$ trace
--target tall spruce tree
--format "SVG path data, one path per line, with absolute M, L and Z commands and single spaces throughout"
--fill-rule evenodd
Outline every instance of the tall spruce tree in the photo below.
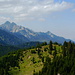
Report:
M 49 53 L 52 54 L 53 47 L 52 44 L 53 44 L 52 41 L 50 41 L 49 46 Z
M 50 41 L 49 47 L 51 51 L 53 50 L 52 41 Z

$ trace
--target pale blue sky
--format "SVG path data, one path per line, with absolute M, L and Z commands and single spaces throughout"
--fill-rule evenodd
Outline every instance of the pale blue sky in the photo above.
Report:
M 6 20 L 7 22 L 7 20 L 12 22 L 13 21 L 19 25 L 21 25 L 31 29 L 34 31 L 38 32 L 42 31 L 40 32 L 45 32 L 49 31 L 59 36 L 66 37 L 64 38 L 69 38 L 73 40 L 75 40 L 75 0 L 0 0 L 0 24 L 4 23 Z

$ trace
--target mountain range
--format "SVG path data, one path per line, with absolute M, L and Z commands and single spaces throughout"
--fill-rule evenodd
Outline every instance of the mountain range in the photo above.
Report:
M 11 33 L 8 32 L 0 29 L 0 44 L 4 45 L 8 44 L 6 45 L 16 45 L 21 44 L 21 41 L 23 44 L 23 41 Z
M 15 45 L 27 42 L 34 41 L 44 42 L 45 41 L 49 43 L 50 39 L 51 40 L 54 42 L 63 43 L 65 41 L 70 41 L 70 39 L 66 39 L 62 37 L 56 35 L 50 32 L 51 31 L 45 32 L 34 32 L 34 31 L 29 29 L 22 26 L 20 26 L 13 22 L 12 23 L 8 21 L 7 20 L 4 24 L 0 25 L 0 41 L 7 44 Z

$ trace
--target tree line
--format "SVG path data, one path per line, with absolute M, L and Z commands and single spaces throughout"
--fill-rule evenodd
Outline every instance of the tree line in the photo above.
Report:
M 40 70 L 38 74 L 38 72 L 34 72 L 33 75 L 75 75 L 75 43 L 70 42 L 72 41 L 67 42 L 65 41 L 63 45 L 61 45 L 62 52 L 59 56 L 56 54 L 60 54 L 58 53 L 57 52 L 56 47 L 53 47 L 52 43 L 53 44 L 51 40 L 49 46 L 49 51 L 50 55 L 53 55 L 53 59 L 51 59 L 48 55 L 46 58 L 46 62 L 45 60 L 44 65 L 42 69 L 41 68 L 41 72 Z M 54 51 L 54 54 L 52 54 L 52 51 Z

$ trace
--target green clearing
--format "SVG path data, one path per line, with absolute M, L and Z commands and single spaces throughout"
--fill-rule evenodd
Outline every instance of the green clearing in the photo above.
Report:
M 25 51 L 22 52 L 22 56 L 20 56 L 19 63 L 20 68 L 14 67 L 16 68 L 9 68 L 12 69 L 8 72 L 12 75 L 33 75 L 34 70 L 36 71 L 34 72 L 39 72 L 43 67 L 43 63 L 41 58 L 39 58 L 38 51 L 38 49 L 36 48 L 32 49 L 29 49 Z M 41 46 L 43 47 L 39 48 L 41 52 L 41 56 L 45 58 L 44 59 L 47 57 L 45 56 L 50 56 L 48 57 L 53 58 L 53 56 L 51 53 L 50 55 L 48 51 L 49 49 L 49 45 L 44 45 L 46 46 Z M 59 55 L 60 57 L 61 51 L 62 53 L 61 47 L 62 46 L 55 45 L 56 47 L 58 57 Z M 32 62 L 32 59 L 34 58 L 35 63 Z M 44 51 L 45 48 L 47 48 L 47 51 Z M 35 53 L 32 53 L 32 51 L 35 51 Z M 53 51 L 52 52 L 53 54 Z M 44 60 L 44 61 L 45 61 L 46 60 Z

